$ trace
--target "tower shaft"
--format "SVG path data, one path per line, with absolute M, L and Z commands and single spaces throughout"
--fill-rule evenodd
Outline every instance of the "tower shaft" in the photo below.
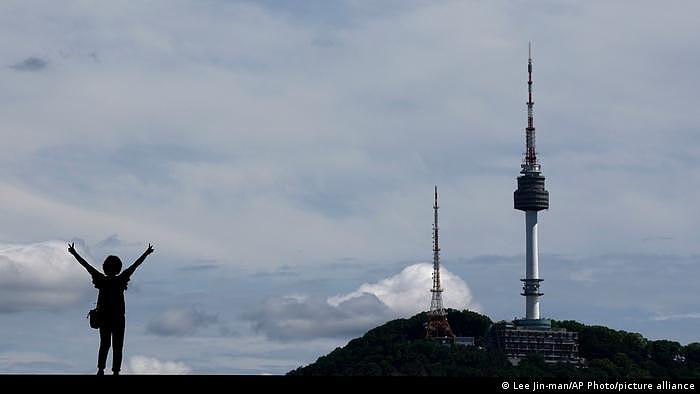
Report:
M 526 297 L 526 319 L 540 319 L 539 298 L 542 294 L 538 291 L 541 280 L 539 277 L 538 254 L 537 211 L 526 211 L 526 272 L 522 294 Z

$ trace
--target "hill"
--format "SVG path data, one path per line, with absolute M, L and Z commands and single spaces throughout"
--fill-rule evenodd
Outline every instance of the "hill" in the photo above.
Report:
M 683 346 L 677 342 L 666 340 L 647 340 L 641 334 L 615 330 L 601 326 L 590 326 L 574 321 L 554 321 L 552 325 L 579 332 L 580 355 L 586 359 L 585 365 L 580 367 L 560 364 L 546 364 L 541 356 L 530 355 L 516 366 L 511 365 L 503 353 L 478 347 L 445 346 L 425 338 L 423 325 L 428 318 L 425 312 L 407 319 L 397 319 L 369 331 L 361 337 L 351 340 L 347 345 L 319 358 L 316 362 L 289 372 L 288 375 L 361 375 L 365 376 L 390 375 L 476 377 L 577 377 L 595 379 L 630 377 L 649 378 L 700 378 L 700 343 L 693 343 Z M 483 337 L 492 322 L 487 316 L 469 311 L 448 310 L 448 319 L 456 336 Z

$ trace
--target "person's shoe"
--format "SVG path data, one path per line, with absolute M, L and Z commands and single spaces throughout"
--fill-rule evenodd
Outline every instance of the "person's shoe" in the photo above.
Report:
M 100 370 L 99 368 L 96 375 L 104 375 L 104 369 L 100 368 Z
M 113 371 L 113 375 L 119 375 L 120 374 L 119 371 Z

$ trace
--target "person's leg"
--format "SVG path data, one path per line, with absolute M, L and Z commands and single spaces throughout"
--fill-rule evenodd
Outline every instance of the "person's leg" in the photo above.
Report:
M 111 331 L 110 327 L 103 324 L 103 326 L 99 328 L 100 336 L 100 344 L 98 354 L 98 374 L 102 375 L 105 368 L 107 356 L 110 348 L 111 338 Z
M 113 346 L 113 359 L 112 370 L 115 375 L 118 375 L 121 367 L 123 351 L 123 345 L 125 329 L 125 320 L 124 316 L 123 316 L 115 320 L 114 329 L 112 334 Z

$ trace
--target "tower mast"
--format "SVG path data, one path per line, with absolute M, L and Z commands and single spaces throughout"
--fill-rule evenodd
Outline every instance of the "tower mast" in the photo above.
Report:
M 434 198 L 433 251 L 433 275 L 432 273 L 433 285 L 431 291 L 431 302 L 430 309 L 428 313 L 428 322 L 426 328 L 426 335 L 429 337 L 455 337 L 449 325 L 447 318 L 447 313 L 443 307 L 442 298 L 442 294 L 443 290 L 441 286 L 440 275 L 440 259 L 439 254 L 440 250 L 439 243 L 438 208 L 438 198 L 437 187 L 435 185 Z

